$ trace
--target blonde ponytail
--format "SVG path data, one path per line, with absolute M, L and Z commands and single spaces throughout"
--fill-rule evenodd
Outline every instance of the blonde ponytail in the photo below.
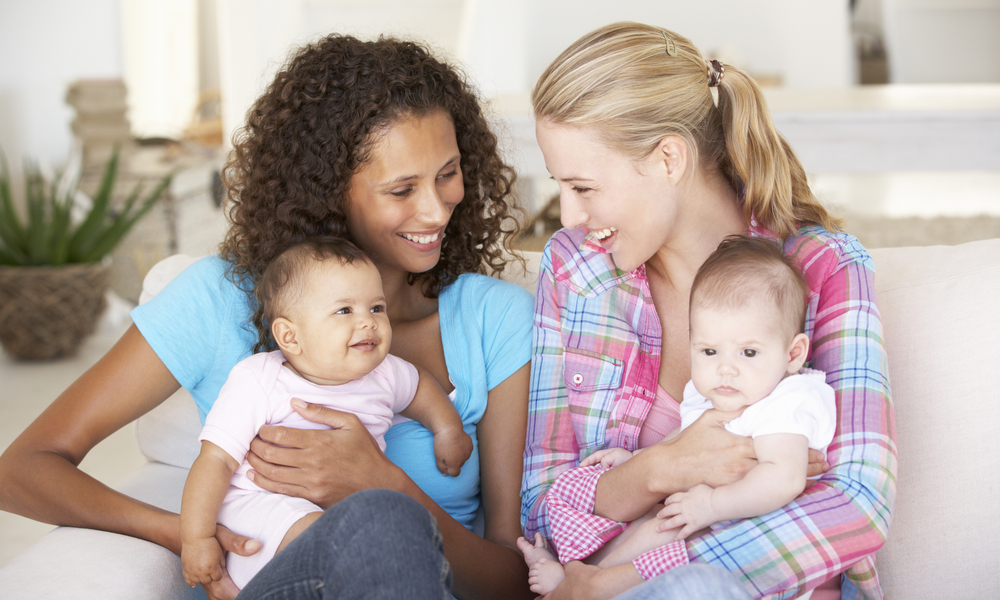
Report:
M 727 65 L 724 77 L 718 87 L 718 104 L 721 111 L 725 143 L 725 158 L 721 166 L 731 179 L 743 182 L 744 215 L 748 221 L 755 220 L 783 238 L 788 236 L 803 222 L 820 224 L 829 231 L 839 231 L 839 223 L 822 207 L 809 188 L 804 169 L 787 142 L 775 129 L 762 92 L 754 80 L 741 70 Z
M 759 87 L 744 73 L 728 65 L 718 86 L 720 106 L 716 107 L 709 85 L 711 67 L 691 41 L 667 29 L 621 21 L 590 32 L 565 50 L 541 75 L 531 95 L 536 119 L 555 123 L 593 128 L 605 145 L 636 161 L 649 155 L 663 137 L 675 135 L 686 139 L 702 169 L 721 172 L 745 200 L 744 209 L 748 221 L 753 219 L 783 238 L 795 230 L 799 222 L 817 223 L 834 232 L 839 226 L 812 195 L 799 160 L 774 128 Z

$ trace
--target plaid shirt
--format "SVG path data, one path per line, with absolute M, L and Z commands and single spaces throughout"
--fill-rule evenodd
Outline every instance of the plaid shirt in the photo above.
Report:
M 817 226 L 805 226 L 784 242 L 785 252 L 800 265 L 810 290 L 805 331 L 812 341 L 810 365 L 827 373 L 827 381 L 837 393 L 838 429 L 827 455 L 832 468 L 800 497 L 782 509 L 758 518 L 744 520 L 686 543 L 688 560 L 713 562 L 735 573 L 755 596 L 785 599 L 804 592 L 849 568 L 842 590 L 843 597 L 881 597 L 872 554 L 884 544 L 895 496 L 896 451 L 894 425 L 882 331 L 874 296 L 873 264 L 866 250 L 852 236 L 830 233 Z M 627 273 L 618 270 L 608 254 L 578 229 L 558 232 L 547 245 L 542 259 L 536 300 L 528 430 L 522 495 L 522 524 L 529 540 L 536 531 L 551 537 L 547 492 L 557 477 L 576 467 L 581 459 L 599 449 L 616 446 L 635 451 L 640 430 L 656 395 L 662 332 L 650 294 L 644 266 Z M 750 235 L 772 235 L 764 229 L 753 227 Z

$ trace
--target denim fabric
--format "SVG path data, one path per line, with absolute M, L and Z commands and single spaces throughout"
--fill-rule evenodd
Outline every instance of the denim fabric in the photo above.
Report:
M 307 600 L 349 599 L 394 600 L 403 598 L 440 600 L 451 598 L 452 572 L 443 552 L 443 541 L 435 520 L 426 509 L 410 497 L 395 491 L 375 489 L 356 493 L 330 508 L 302 534 L 284 549 L 249 582 L 239 595 L 239 600 Z
M 643 583 L 617 596 L 612 600 L 752 600 L 751 596 L 736 577 L 728 571 L 715 565 L 704 563 L 693 563 L 670 571 Z

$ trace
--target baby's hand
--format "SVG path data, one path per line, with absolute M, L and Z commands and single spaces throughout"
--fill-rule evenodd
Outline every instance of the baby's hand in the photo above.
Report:
M 469 458 L 473 450 L 473 443 L 470 436 L 459 427 L 453 427 L 437 432 L 434 436 L 434 451 L 438 469 L 443 475 L 458 476 L 462 466 Z
M 208 537 L 183 543 L 181 556 L 183 568 L 183 576 L 187 584 L 194 588 L 197 584 L 208 584 L 222 579 L 225 566 L 225 554 L 215 537 Z
M 622 464 L 633 457 L 633 453 L 621 448 L 611 448 L 598 451 L 590 455 L 580 462 L 581 467 L 594 465 L 600 463 L 604 469 L 609 469 Z
M 720 520 L 712 508 L 711 497 L 714 489 L 701 483 L 687 492 L 682 492 L 671 495 L 666 499 L 664 508 L 659 511 L 657 517 L 662 520 L 656 527 L 656 531 L 661 532 L 683 526 L 677 535 L 676 539 L 682 539 Z

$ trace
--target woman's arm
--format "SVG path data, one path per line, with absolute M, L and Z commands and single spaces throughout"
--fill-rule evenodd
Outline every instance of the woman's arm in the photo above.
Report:
M 550 242 L 543 254 L 540 266 L 534 312 L 530 386 L 528 398 L 528 416 L 526 444 L 523 459 L 523 480 L 521 488 L 521 522 L 527 539 L 533 539 L 536 532 L 551 538 L 545 494 L 558 475 L 579 464 L 580 452 L 569 412 L 567 393 L 563 380 L 563 344 L 560 320 L 562 308 L 553 272 Z
M 757 464 L 751 439 L 733 434 L 725 430 L 725 423 L 733 417 L 717 411 L 708 411 L 693 424 L 671 439 L 650 446 L 626 463 L 607 472 L 598 480 L 593 513 L 617 521 L 631 521 L 645 513 L 651 507 L 674 493 L 686 491 L 699 484 L 717 487 L 733 483 L 739 480 Z
M 447 536 L 445 540 L 446 554 L 455 571 L 454 590 L 457 597 L 482 597 L 485 589 L 498 598 L 534 598 L 528 589 L 528 569 L 515 542 L 521 534 L 519 490 L 522 476 L 530 366 L 526 364 L 490 391 L 487 408 L 478 426 L 482 500 L 485 517 L 484 545 L 481 539 L 459 526 L 462 534 L 454 551 L 450 550 Z M 461 545 L 482 545 L 482 549 L 475 553 L 462 551 Z
M 177 382 L 137 329 L 132 325 L 107 354 L 68 388 L 13 442 L 0 458 L 0 508 L 46 523 L 91 528 L 120 533 L 154 542 L 180 554 L 179 516 L 133 499 L 110 488 L 79 470 L 78 466 L 91 448 L 117 430 L 152 409 L 180 387 Z
M 439 506 L 380 451 L 375 441 L 354 415 L 314 405 L 294 409 L 307 420 L 328 425 L 331 430 L 301 430 L 266 426 L 261 431 L 262 438 L 253 441 L 248 459 L 253 469 L 249 474 L 258 485 L 270 491 L 305 498 L 322 507 L 327 507 L 359 490 L 373 488 L 394 489 L 413 497 L 435 516 L 444 539 L 445 552 L 454 572 L 454 592 L 457 597 L 511 598 L 532 597 L 527 587 L 527 568 L 514 543 L 520 532 L 517 522 L 517 486 L 520 476 L 522 438 L 516 432 L 524 430 L 524 406 L 528 381 L 528 369 L 527 365 L 490 390 L 487 408 L 478 428 L 479 434 L 483 500 L 486 517 L 486 538 L 481 538 L 467 529 Z

